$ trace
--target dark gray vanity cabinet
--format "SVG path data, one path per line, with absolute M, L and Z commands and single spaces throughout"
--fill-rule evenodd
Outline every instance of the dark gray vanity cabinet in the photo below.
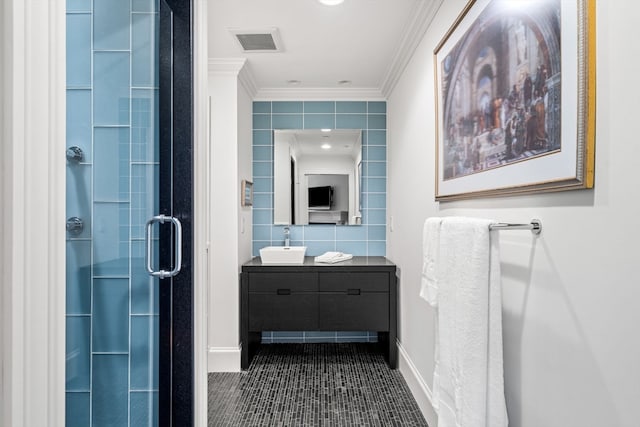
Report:
M 391 368 L 397 368 L 397 293 L 396 266 L 384 257 L 358 257 L 336 264 L 316 264 L 311 257 L 306 257 L 304 265 L 263 265 L 258 257 L 243 265 L 241 276 L 241 328 L 242 353 L 241 368 L 248 369 L 254 353 L 260 343 L 262 331 L 377 331 L 379 344 Z

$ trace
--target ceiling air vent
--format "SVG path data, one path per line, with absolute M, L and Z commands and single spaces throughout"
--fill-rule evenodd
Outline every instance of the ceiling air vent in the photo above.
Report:
M 273 28 L 254 30 L 246 30 L 233 28 L 229 30 L 233 35 L 241 47 L 244 52 L 275 52 L 282 51 L 278 30 L 277 28 Z

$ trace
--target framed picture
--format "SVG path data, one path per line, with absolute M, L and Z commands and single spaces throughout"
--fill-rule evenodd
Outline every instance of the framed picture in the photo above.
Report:
M 253 183 L 246 180 L 242 180 L 241 191 L 241 206 L 252 206 L 253 202 Z
M 436 200 L 445 200 L 591 188 L 594 182 L 595 118 L 595 0 L 470 0 L 434 51 L 436 102 Z

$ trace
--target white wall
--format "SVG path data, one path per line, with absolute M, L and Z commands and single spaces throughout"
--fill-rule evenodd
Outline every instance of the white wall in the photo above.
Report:
M 465 5 L 467 0 L 445 1 L 388 101 L 388 211 L 394 231 L 388 232 L 388 257 L 400 267 L 400 333 L 405 375 L 420 401 L 420 381 L 428 394 L 432 382 L 434 342 L 432 309 L 418 297 L 421 262 L 421 231 L 424 220 L 430 216 L 466 215 L 518 222 L 540 217 L 544 225 L 539 239 L 524 231 L 501 232 L 505 389 L 511 427 L 637 426 L 640 421 L 640 345 L 637 328 L 640 323 L 640 282 L 638 278 L 640 199 L 635 173 L 640 155 L 635 114 L 639 96 L 636 82 L 640 69 L 640 46 L 635 39 L 640 3 L 625 0 L 623 8 L 618 2 L 597 2 L 597 113 L 595 189 L 561 193 L 443 203 L 434 203 L 434 99 L 433 50 Z M 433 421 L 432 408 L 422 406 L 427 418 Z M 406 186 L 407 182 L 424 183 L 424 186 Z
M 240 83 L 239 76 L 245 60 L 209 60 L 209 89 L 211 110 L 210 171 L 210 232 L 208 328 L 209 371 L 240 371 L 239 324 L 239 272 L 241 264 L 250 259 L 251 249 L 251 213 L 249 209 L 240 207 L 241 179 L 251 180 L 251 146 L 252 132 L 251 119 L 252 107 L 250 97 Z

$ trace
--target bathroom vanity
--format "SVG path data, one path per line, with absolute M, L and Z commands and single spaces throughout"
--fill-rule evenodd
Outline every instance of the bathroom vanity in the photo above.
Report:
M 255 352 L 261 341 L 261 331 L 377 331 L 379 344 L 391 369 L 397 368 L 397 293 L 396 266 L 384 257 L 354 257 L 349 260 L 334 264 L 315 263 L 313 257 L 306 257 L 303 265 L 263 264 L 258 256 L 242 266 L 241 279 L 241 320 L 240 332 L 242 345 L 241 362 L 242 369 L 247 369 Z

